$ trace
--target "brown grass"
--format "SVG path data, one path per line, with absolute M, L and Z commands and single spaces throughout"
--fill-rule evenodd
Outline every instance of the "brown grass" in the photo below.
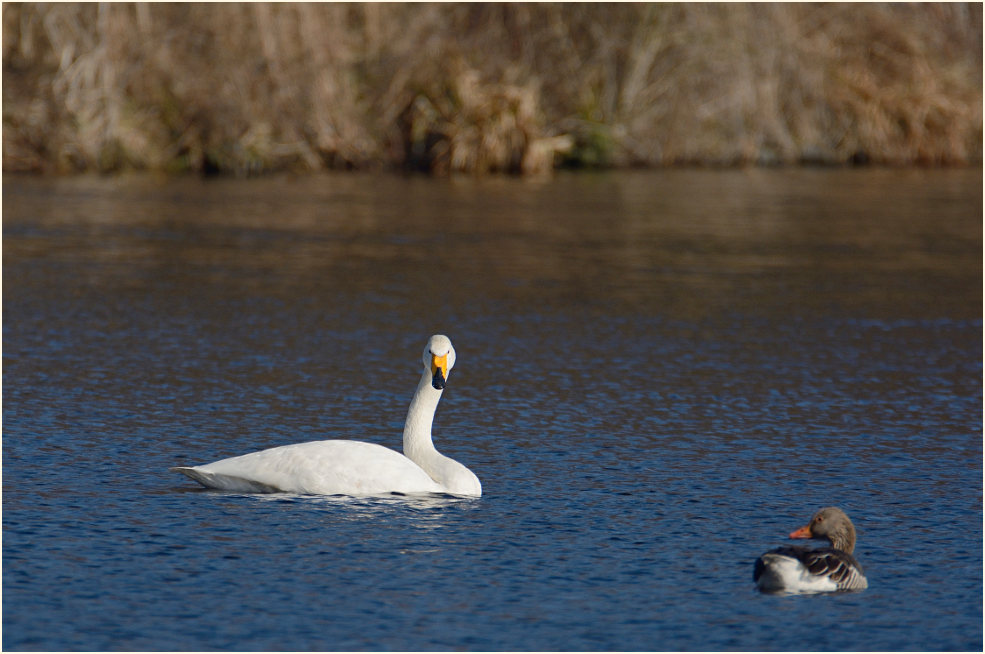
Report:
M 249 174 L 285 169 L 410 168 L 441 174 L 456 172 L 538 173 L 560 165 L 768 164 L 869 162 L 895 165 L 980 163 L 982 158 L 982 5 L 758 4 L 10 4 L 3 4 L 3 170 L 52 172 L 141 169 Z

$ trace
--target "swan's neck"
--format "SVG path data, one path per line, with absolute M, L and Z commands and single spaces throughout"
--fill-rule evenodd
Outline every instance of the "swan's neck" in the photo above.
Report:
M 403 451 L 405 455 L 420 466 L 434 478 L 436 473 L 436 462 L 442 457 L 433 446 L 431 432 L 434 415 L 442 392 L 432 387 L 432 377 L 425 372 L 412 399 L 408 412 L 403 433 Z
M 412 399 L 405 424 L 403 440 L 403 454 L 419 466 L 448 493 L 467 496 L 482 496 L 481 483 L 475 475 L 462 464 L 439 453 L 433 446 L 431 432 L 434 415 L 442 392 L 432 387 L 432 375 L 425 372 Z

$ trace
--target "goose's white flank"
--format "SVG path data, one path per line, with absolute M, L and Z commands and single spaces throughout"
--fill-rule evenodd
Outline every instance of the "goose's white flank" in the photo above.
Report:
M 443 335 L 433 335 L 422 353 L 424 370 L 409 408 L 403 434 L 403 454 L 377 444 L 345 440 L 323 440 L 282 446 L 221 460 L 201 466 L 171 468 L 210 488 L 244 492 L 288 492 L 302 494 L 369 496 L 397 493 L 406 494 L 439 493 L 476 497 L 481 496 L 481 484 L 475 474 L 462 464 L 439 453 L 433 445 L 431 432 L 434 414 L 456 357 L 450 339 Z

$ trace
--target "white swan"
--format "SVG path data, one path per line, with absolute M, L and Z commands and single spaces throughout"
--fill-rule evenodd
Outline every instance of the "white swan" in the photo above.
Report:
M 443 493 L 465 496 L 481 497 L 481 484 L 475 474 L 462 464 L 439 453 L 432 443 L 431 430 L 434 414 L 456 355 L 449 338 L 443 335 L 433 335 L 423 353 L 424 371 L 409 408 L 403 434 L 403 454 L 377 444 L 344 440 L 325 440 L 282 446 L 193 467 L 174 467 L 169 470 L 182 473 L 207 487 L 242 492 L 289 492 L 303 494 L 366 496 L 390 494 Z

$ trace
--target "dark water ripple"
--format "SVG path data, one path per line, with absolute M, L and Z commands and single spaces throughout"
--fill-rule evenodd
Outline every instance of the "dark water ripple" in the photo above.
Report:
M 326 185 L 300 181 L 159 185 L 146 181 L 5 182 L 3 333 L 3 646 L 5 650 L 722 650 L 978 650 L 982 643 L 982 368 L 980 178 L 960 171 L 699 173 L 561 178 L 541 185 L 344 178 Z M 334 435 L 397 445 L 423 339 L 439 330 L 453 337 L 460 357 L 436 420 L 436 445 L 480 474 L 482 499 L 256 496 L 200 491 L 165 468 Z M 752 591 L 751 562 L 825 504 L 839 504 L 854 518 L 870 588 L 862 593 L 806 597 L 763 596 Z M 257 208 L 284 206 L 276 222 Z

